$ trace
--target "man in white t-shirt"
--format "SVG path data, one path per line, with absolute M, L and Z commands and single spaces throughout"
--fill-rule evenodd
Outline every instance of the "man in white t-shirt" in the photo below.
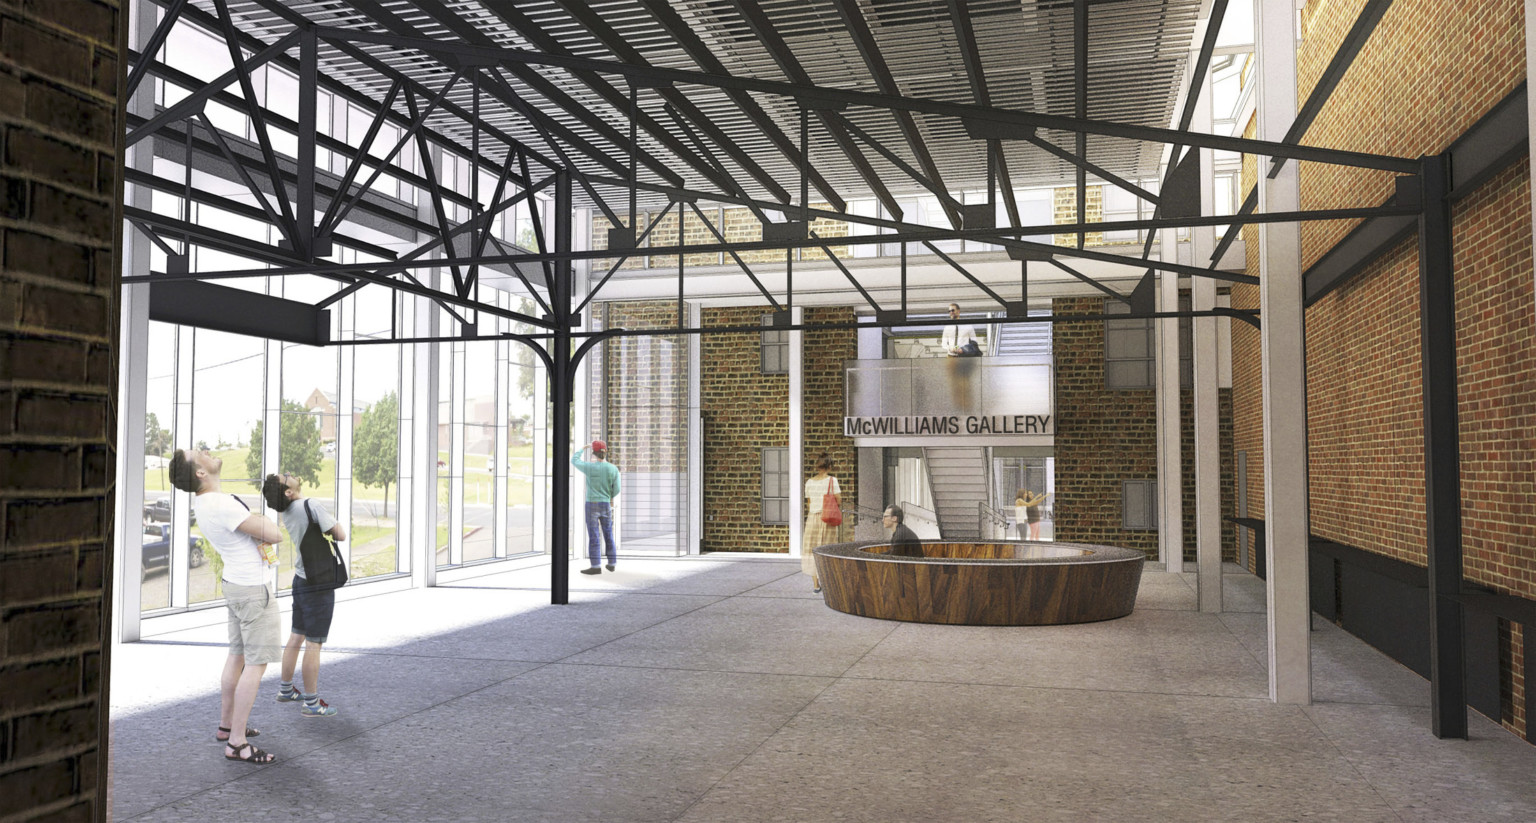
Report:
M 234 495 L 220 491 L 221 460 L 204 451 L 177 450 L 168 467 L 170 480 L 175 488 L 194 494 L 193 505 L 199 529 L 223 560 L 222 586 L 228 612 L 229 652 L 221 677 L 221 723 L 216 739 L 226 743 L 226 759 L 263 764 L 274 762 L 276 757 L 251 745 L 247 738 L 259 734 L 246 725 L 267 664 L 281 661 L 282 647 L 277 599 L 270 581 L 261 545 L 280 542 L 283 535 L 277 522 L 249 510 L 248 506 Z

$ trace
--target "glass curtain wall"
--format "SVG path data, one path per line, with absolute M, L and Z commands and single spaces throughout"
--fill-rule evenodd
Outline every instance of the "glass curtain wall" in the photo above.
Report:
M 413 514 L 409 457 L 411 387 L 402 380 L 417 364 L 416 347 L 386 343 L 316 348 L 150 321 L 145 350 L 131 355 L 148 358 L 143 455 L 141 614 L 157 614 L 219 601 L 222 558 L 203 540 L 186 494 L 171 491 L 165 468 L 175 449 L 205 447 L 223 462 L 224 488 L 261 513 L 260 482 L 270 472 L 300 476 L 305 495 L 323 502 L 347 528 L 351 539 L 340 546 L 355 581 L 410 572 L 410 548 L 402 538 Z M 547 528 L 536 507 L 547 504 L 548 486 L 547 435 L 543 370 L 521 344 L 503 340 L 441 346 L 438 489 L 416 494 L 418 515 L 437 520 L 438 563 L 454 565 L 547 550 Z M 416 331 L 416 301 L 370 286 L 330 305 L 333 340 L 363 343 L 411 335 Z M 182 21 L 171 30 L 160 59 L 199 80 L 211 80 L 227 71 L 230 57 L 222 38 Z M 147 200 L 152 211 L 268 244 L 280 239 L 269 225 L 242 215 L 150 190 Z M 320 277 L 222 279 L 219 284 L 312 304 L 335 294 L 339 284 Z M 355 146 L 372 125 L 372 115 L 322 89 L 317 94 L 319 130 Z M 270 63 L 253 72 L 254 91 L 267 108 L 291 118 L 297 114 L 298 88 L 295 76 Z M 495 221 L 493 232 L 504 241 L 533 247 L 535 214 L 551 228 L 552 203 L 538 195 Z M 408 143 L 371 187 L 373 192 L 413 207 L 418 190 L 391 171 L 417 171 L 418 151 Z M 212 124 L 233 141 L 255 139 L 254 125 L 247 115 L 212 100 L 204 108 Z M 194 169 L 190 184 L 254 208 L 258 202 L 239 182 Z M 193 271 L 263 268 L 262 263 L 194 246 L 188 259 Z M 432 145 L 445 181 L 467 194 L 472 165 L 452 151 Z M 348 222 L 347 232 L 382 246 L 408 250 L 417 240 Z M 404 133 L 398 125 L 384 122 L 368 153 L 376 164 Z M 487 287 L 480 296 L 529 315 L 541 313 L 529 300 Z M 173 82 L 151 76 L 158 106 L 171 106 L 189 94 Z M 178 182 L 189 177 L 184 165 L 161 157 L 151 160 L 153 175 Z M 269 126 L 275 151 L 291 162 L 297 154 L 297 136 Z M 337 175 L 346 171 L 350 160 L 320 147 L 315 162 Z M 279 585 L 291 588 L 294 547 L 287 541 L 280 550 Z M 341 264 L 377 260 L 340 245 L 333 259 Z M 150 250 L 149 270 L 166 271 L 166 251 L 158 246 Z M 441 334 L 458 333 L 459 319 L 443 313 Z M 481 172 L 481 200 L 487 202 L 496 186 Z M 530 332 L 497 318 L 503 332 Z M 469 209 L 455 204 L 455 219 L 468 219 Z
M 591 356 L 590 435 L 608 442 L 610 459 L 620 471 L 622 493 L 618 499 L 615 527 L 620 553 L 651 553 L 679 555 L 688 553 L 688 391 L 689 353 L 687 338 L 640 336 L 607 341 Z M 638 327 L 623 304 L 604 304 L 594 311 L 594 328 Z M 585 550 L 585 543 L 576 547 L 578 556 Z

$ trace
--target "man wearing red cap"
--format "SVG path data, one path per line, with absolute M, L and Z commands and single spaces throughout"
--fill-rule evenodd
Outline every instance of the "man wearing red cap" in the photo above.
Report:
M 593 575 L 602 573 L 599 534 L 606 545 L 607 569 L 611 572 L 616 571 L 616 548 L 612 528 L 612 502 L 620 490 L 620 477 L 618 469 L 606 460 L 607 443 L 595 439 L 588 447 L 572 457 L 571 464 L 587 477 L 587 490 L 585 514 L 588 537 L 588 555 L 591 566 L 580 573 Z M 580 459 L 590 449 L 596 460 L 588 461 Z

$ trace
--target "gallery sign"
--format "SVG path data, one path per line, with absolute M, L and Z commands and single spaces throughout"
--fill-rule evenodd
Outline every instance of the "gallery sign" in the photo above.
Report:
M 851 417 L 844 417 L 844 436 L 851 437 L 1003 435 L 1053 435 L 1053 415 L 930 415 Z

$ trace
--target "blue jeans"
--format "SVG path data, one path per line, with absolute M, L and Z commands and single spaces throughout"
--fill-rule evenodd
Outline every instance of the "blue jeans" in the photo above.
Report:
M 613 520 L 611 502 L 586 502 L 585 517 L 588 536 L 588 555 L 591 566 L 595 568 L 601 565 L 601 546 L 598 533 L 601 531 L 602 542 L 606 544 L 606 557 L 609 565 L 616 565 L 616 547 L 612 527 Z

